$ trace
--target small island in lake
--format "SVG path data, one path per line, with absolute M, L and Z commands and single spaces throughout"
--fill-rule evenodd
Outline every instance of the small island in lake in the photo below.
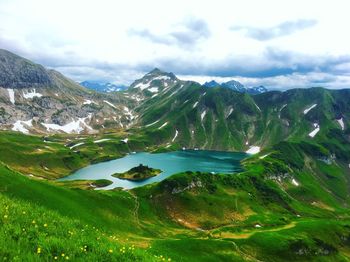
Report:
M 120 179 L 123 179 L 135 181 L 139 181 L 147 179 L 151 177 L 153 177 L 161 173 L 162 172 L 160 169 L 156 169 L 140 164 L 139 166 L 131 168 L 131 169 L 123 173 L 116 173 L 111 176 L 116 177 Z

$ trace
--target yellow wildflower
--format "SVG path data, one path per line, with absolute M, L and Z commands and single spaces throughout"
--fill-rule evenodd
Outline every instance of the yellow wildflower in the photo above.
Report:
M 7 217 L 8 219 L 8 215 L 4 215 L 5 220 Z
M 40 254 L 41 252 L 41 248 L 39 246 L 37 249 L 37 253 Z
M 110 248 L 108 252 L 110 253 L 113 253 L 113 250 L 111 249 Z
M 46 223 L 42 226 L 47 227 L 47 224 Z
M 55 255 L 54 260 L 57 260 L 59 258 L 56 256 Z

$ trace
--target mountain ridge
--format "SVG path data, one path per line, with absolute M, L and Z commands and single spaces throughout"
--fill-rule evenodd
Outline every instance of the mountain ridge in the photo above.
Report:
M 337 128 L 343 131 L 349 130 L 350 109 L 346 102 L 350 95 L 348 91 L 330 90 L 321 88 L 301 89 L 293 89 L 285 91 L 270 91 L 254 95 L 229 88 L 208 88 L 196 82 L 179 80 L 173 73 L 168 73 L 156 68 L 134 81 L 127 90 L 108 94 L 99 94 L 82 87 L 55 71 L 48 71 L 56 84 L 48 89 L 23 88 L 23 92 L 0 88 L 0 109 L 0 128 L 43 134 L 71 132 L 86 133 L 116 130 L 129 130 L 133 132 L 142 128 L 147 137 L 159 145 L 169 148 L 180 148 L 185 147 L 194 148 L 224 150 L 245 151 L 261 149 L 287 139 L 314 139 L 331 128 Z M 61 99 L 68 99 L 70 106 L 63 106 Z M 231 86 L 243 87 L 235 81 L 230 81 Z M 23 105 L 29 106 L 30 111 L 23 111 Z M 11 102 L 9 95 L 13 95 L 15 101 Z M 42 117 L 50 111 L 50 117 Z M 152 137 L 159 137 L 155 141 Z
M 265 87 L 260 85 L 261 86 L 253 87 L 246 87 L 242 84 L 239 82 L 235 80 L 231 80 L 226 82 L 221 83 L 221 84 L 215 81 L 216 80 L 212 80 L 208 82 L 206 82 L 202 85 L 209 88 L 219 87 L 226 88 L 243 93 L 248 93 L 252 95 L 254 95 L 267 92 L 269 90 Z
M 91 81 L 86 81 L 88 80 L 78 83 L 84 87 L 91 89 L 95 91 L 108 93 L 110 92 L 114 92 L 125 91 L 127 88 L 127 86 L 123 85 L 119 85 L 113 84 L 109 82 Z

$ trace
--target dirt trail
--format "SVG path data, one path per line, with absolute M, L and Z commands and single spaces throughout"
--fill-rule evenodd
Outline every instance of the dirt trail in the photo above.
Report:
M 133 212 L 133 216 L 134 216 L 136 221 L 139 226 L 141 226 L 140 222 L 139 221 L 138 213 L 139 207 L 140 206 L 138 198 L 135 194 L 130 191 L 128 191 L 133 198 L 134 198 L 135 202 L 135 206 Z
M 264 229 L 262 228 L 252 230 L 239 233 L 229 232 L 223 232 L 213 233 L 212 235 L 213 237 L 222 238 L 227 238 L 242 239 L 246 239 L 257 233 L 268 232 L 275 232 L 284 230 L 292 228 L 296 226 L 296 222 L 292 222 L 286 225 L 278 227 Z

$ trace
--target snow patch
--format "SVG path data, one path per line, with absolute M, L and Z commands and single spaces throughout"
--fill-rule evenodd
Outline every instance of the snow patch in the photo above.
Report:
M 89 105 L 92 104 L 92 103 L 97 105 L 97 103 L 91 100 L 87 99 L 84 99 L 86 100 L 82 103 L 85 105 Z
M 150 81 L 159 80 L 170 80 L 172 79 L 168 76 L 159 76 L 154 78 Z
M 126 143 L 124 144 L 128 143 L 128 138 L 124 138 L 126 139 L 122 139 L 119 141 Z
M 344 123 L 343 118 L 339 118 L 341 119 L 337 119 L 337 121 L 341 127 L 342 131 L 343 130 L 345 129 L 345 127 Z
M 280 120 L 281 116 L 281 112 L 287 105 L 288 104 L 284 104 L 280 109 L 279 112 L 278 117 Z
M 292 184 L 296 186 L 299 186 L 299 184 L 293 177 L 292 182 Z
M 150 83 L 148 82 L 146 83 L 141 83 L 137 84 L 134 88 L 138 88 L 142 90 L 146 89 L 150 87 Z
M 7 89 L 11 103 L 14 104 L 15 104 L 14 90 L 12 89 Z
M 72 149 L 81 145 L 86 144 L 83 142 L 79 143 L 78 143 L 68 148 Z
M 166 121 L 163 125 L 158 128 L 158 129 L 162 129 L 164 127 L 169 123 L 167 122 Z
M 23 91 L 23 97 L 26 99 L 31 99 L 35 97 L 42 97 L 42 94 L 38 93 L 36 93 L 36 89 L 33 89 L 30 93 L 30 91 L 26 93 Z
M 317 106 L 317 104 L 313 104 L 313 105 L 303 111 L 304 115 L 305 115 L 311 110 Z
M 131 111 L 128 107 L 124 106 L 124 108 L 123 108 L 126 115 L 127 117 L 128 115 L 129 120 L 133 120 L 135 117 Z
M 263 159 L 267 157 L 269 154 L 270 153 L 266 154 L 262 156 L 259 157 L 259 159 Z
M 111 140 L 112 139 L 106 138 L 104 139 L 97 140 L 92 143 L 96 143 L 94 144 L 99 143 Z
M 157 93 L 158 91 L 158 87 L 154 87 L 147 89 L 147 90 L 153 93 Z
M 206 114 L 206 110 L 202 112 L 201 115 L 201 120 L 202 122 Z
M 32 127 L 32 123 L 33 119 L 31 119 L 26 121 L 18 120 L 13 124 L 13 128 L 12 129 L 13 131 L 17 131 L 25 134 L 29 134 L 29 130 L 24 126 L 31 127 Z
M 288 104 L 284 104 L 280 109 L 279 111 L 281 112 L 287 105 Z
M 174 142 L 178 135 L 178 130 L 176 130 L 175 134 L 172 140 L 172 142 Z
M 226 119 L 228 117 L 232 114 L 233 110 L 233 108 L 230 108 L 230 109 L 227 116 L 226 115 Z
M 85 122 L 87 118 L 91 118 L 91 113 L 88 117 L 82 118 L 78 118 L 78 120 L 74 120 L 71 122 L 63 126 L 62 126 L 55 124 L 50 124 L 42 123 L 42 125 L 46 127 L 47 131 L 52 131 L 50 130 L 57 131 L 62 131 L 66 133 L 79 133 L 83 131 L 85 126 L 88 130 L 92 130 L 92 128 L 88 125 Z
M 116 109 L 117 109 L 113 104 L 106 100 L 103 100 L 105 103 Z
M 245 152 L 248 154 L 256 154 L 260 152 L 260 147 L 258 146 L 252 146 Z
M 198 104 L 200 102 L 197 101 L 193 106 L 194 109 Z
M 255 105 L 259 111 L 261 111 L 260 107 L 254 102 Z
M 311 133 L 310 131 L 309 136 L 313 138 L 320 130 L 320 126 L 316 123 L 313 124 L 315 128 Z
M 146 127 L 152 126 L 153 125 L 159 122 L 160 120 L 160 119 L 150 124 L 146 125 Z

